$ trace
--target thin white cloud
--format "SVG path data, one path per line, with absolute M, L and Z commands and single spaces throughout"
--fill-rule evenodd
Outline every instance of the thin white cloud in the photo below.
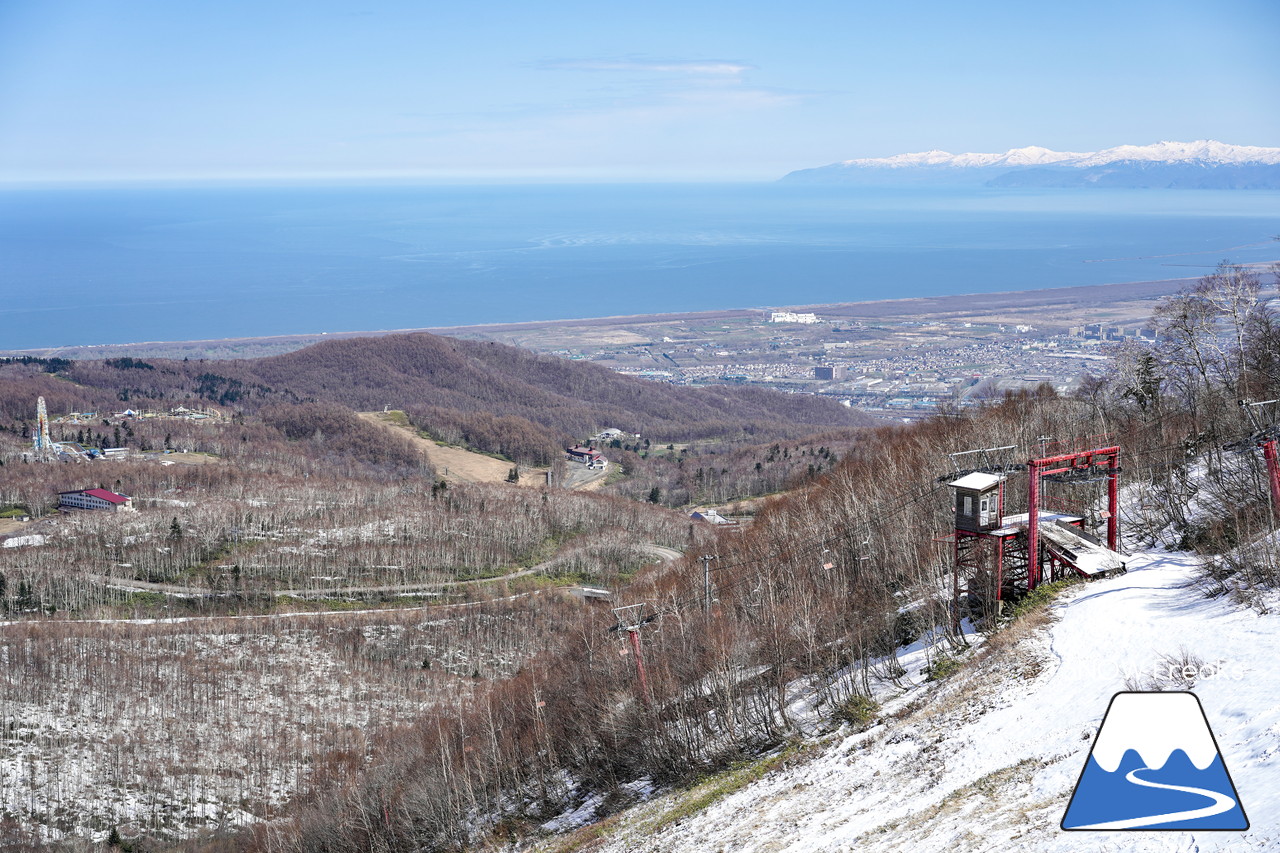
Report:
M 669 160 L 685 167 L 720 169 L 723 148 L 755 145 L 755 139 L 767 139 L 771 118 L 813 96 L 807 93 L 751 85 L 755 66 L 726 60 L 658 60 L 620 58 L 547 60 L 531 67 L 572 73 L 558 75 L 556 96 L 543 103 L 520 102 L 467 113 L 408 112 L 397 117 L 394 126 L 365 130 L 358 143 L 375 151 L 382 162 L 402 162 L 426 170 L 444 162 L 468 169 L 547 169 L 600 170 L 601 175 L 622 167 L 642 171 Z
M 736 77 L 748 71 L 753 70 L 754 66 L 734 62 L 714 60 L 557 60 L 540 63 L 539 67 L 550 70 L 644 72 L 706 76 Z
M 807 95 L 766 89 L 732 88 L 715 89 L 704 89 L 670 94 L 669 100 L 702 107 L 710 107 L 722 109 L 753 109 L 783 107 L 801 103 L 807 99 Z

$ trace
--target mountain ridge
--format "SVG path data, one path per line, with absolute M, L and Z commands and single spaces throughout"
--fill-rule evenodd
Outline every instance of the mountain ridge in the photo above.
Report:
M 1120 145 L 1094 152 L 1062 152 L 1039 146 L 1013 148 L 1001 153 L 951 153 L 939 150 L 900 154 L 887 157 L 850 159 L 815 168 L 796 170 L 782 177 L 782 182 L 819 184 L 938 183 L 1014 188 L 1037 187 L 1071 187 L 1253 189 L 1280 189 L 1280 148 L 1235 145 L 1212 140 L 1198 140 L 1190 142 L 1163 141 L 1147 145 Z

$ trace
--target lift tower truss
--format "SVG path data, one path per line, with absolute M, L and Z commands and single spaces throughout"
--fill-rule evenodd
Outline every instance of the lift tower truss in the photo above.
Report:
M 1109 446 L 1033 458 L 1024 465 L 1003 464 L 965 472 L 947 485 L 955 489 L 955 512 L 953 566 L 953 590 L 957 625 L 963 604 L 999 614 L 1002 603 L 1030 592 L 1042 583 L 1075 574 L 1086 577 L 1100 577 L 1125 571 L 1125 556 L 1117 551 L 1120 539 L 1118 506 L 1119 446 Z M 1044 481 L 1074 483 L 1107 482 L 1107 498 L 1105 543 L 1085 528 L 1085 516 L 1049 511 Z M 1028 512 L 1005 516 L 1005 483 L 1011 472 L 1024 469 L 1028 472 Z M 1002 452 L 1010 448 L 991 448 Z
M 1027 551 L 1031 561 L 1029 568 L 1028 592 L 1041 583 L 1043 564 L 1041 549 L 1041 509 L 1044 503 L 1044 495 L 1041 481 L 1045 476 L 1066 475 L 1080 482 L 1102 479 L 1107 482 L 1108 496 L 1106 546 L 1109 551 L 1117 552 L 1119 540 L 1118 487 L 1120 451 L 1119 445 L 1029 460 L 1027 465 L 1028 485 Z

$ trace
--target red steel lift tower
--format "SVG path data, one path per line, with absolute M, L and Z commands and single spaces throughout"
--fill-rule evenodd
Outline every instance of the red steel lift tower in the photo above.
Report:
M 1108 506 L 1105 517 L 1107 522 L 1106 549 L 1116 554 L 1119 536 L 1118 502 L 1119 446 L 1102 448 L 1035 459 L 1028 461 L 1028 515 L 1026 523 L 1029 554 L 1035 555 L 1030 568 L 1028 592 L 1040 583 L 1044 563 L 1039 551 L 1042 516 L 1040 510 L 1042 501 L 1041 478 L 1054 475 L 1074 475 L 1082 481 L 1087 481 L 1096 477 L 1098 471 L 1105 471 L 1104 477 L 1108 485 Z M 1074 565 L 1068 558 L 1067 563 L 1082 574 L 1096 574 L 1079 565 Z M 1063 519 L 1053 518 L 1045 520 L 1059 521 Z M 1059 558 L 1051 554 L 1051 559 Z
M 948 484 L 955 490 L 955 514 L 953 592 L 958 603 L 964 575 L 964 592 L 983 600 L 998 613 L 1003 602 L 1034 590 L 1041 583 L 1074 574 L 1086 577 L 1104 576 L 1125 571 L 1124 556 L 1118 552 L 1119 539 L 1118 486 L 1120 447 L 1110 446 L 1040 457 L 1027 461 L 1028 489 L 1027 512 L 1006 516 L 1004 489 L 1008 473 L 971 472 Z M 1073 483 L 1107 482 L 1106 544 L 1084 529 L 1083 516 L 1051 511 L 1047 506 L 1044 480 Z

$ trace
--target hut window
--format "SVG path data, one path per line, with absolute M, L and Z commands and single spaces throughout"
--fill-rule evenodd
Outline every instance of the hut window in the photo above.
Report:
M 969 516 L 973 514 L 973 498 L 969 495 L 965 495 L 963 499 L 963 515 Z

